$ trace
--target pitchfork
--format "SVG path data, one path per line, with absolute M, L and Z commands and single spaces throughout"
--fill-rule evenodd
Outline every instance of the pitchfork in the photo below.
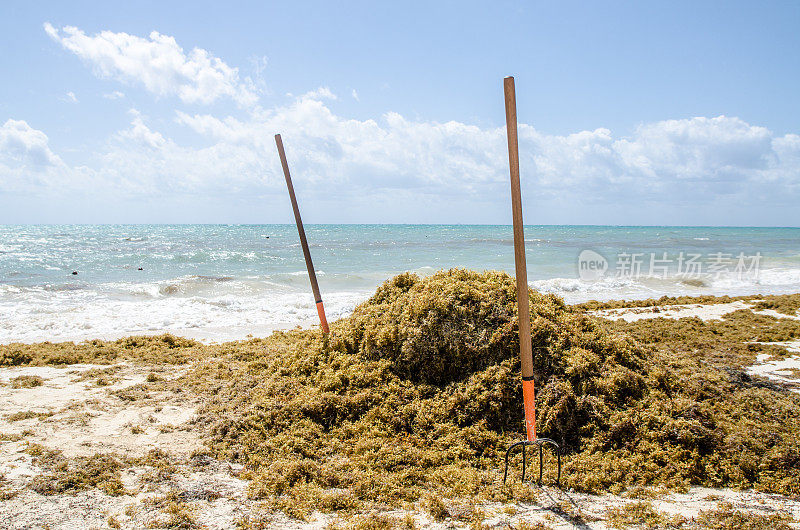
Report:
M 527 439 L 513 444 L 506 451 L 503 483 L 507 480 L 509 457 L 514 448 L 520 447 L 522 451 L 522 481 L 524 481 L 526 469 L 526 446 L 537 446 L 539 451 L 539 484 L 541 484 L 543 468 L 543 446 L 551 445 L 558 458 L 557 485 L 560 486 L 561 468 L 561 453 L 559 444 L 549 438 L 538 438 L 536 434 L 535 400 L 529 305 L 520 182 L 515 89 L 514 77 L 505 77 L 504 82 L 505 102 L 511 188 L 518 312 L 520 348 L 523 394 Z

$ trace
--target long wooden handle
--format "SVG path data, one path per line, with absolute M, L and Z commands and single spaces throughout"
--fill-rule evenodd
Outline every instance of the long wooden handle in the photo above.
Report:
M 324 333 L 328 333 L 329 329 L 319 288 L 313 264 L 298 206 L 294 191 L 281 137 L 280 134 L 276 134 L 275 139 L 283 170 L 292 206 L 302 248 L 314 297 L 320 320 L 321 327 Z
M 514 77 L 505 77 L 504 82 L 505 104 L 511 188 L 513 227 L 518 310 L 518 320 L 525 415 L 528 439 L 533 441 L 536 437 L 535 412 L 532 348 L 531 344 L 529 302 L 525 250 L 519 167 L 515 86 Z

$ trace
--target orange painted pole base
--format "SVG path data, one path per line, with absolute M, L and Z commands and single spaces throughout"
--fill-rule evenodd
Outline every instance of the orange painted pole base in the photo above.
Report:
M 527 378 L 523 377 L 523 396 L 527 436 L 528 442 L 537 439 L 536 430 L 535 397 L 534 390 L 534 382 L 533 377 Z
M 322 300 L 316 302 L 316 305 L 320 321 L 321 327 L 323 333 L 328 334 L 329 332 L 329 328 L 324 309 Z

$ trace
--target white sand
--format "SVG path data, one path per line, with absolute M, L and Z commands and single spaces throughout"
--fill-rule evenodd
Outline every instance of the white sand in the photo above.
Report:
M 614 320 L 622 319 L 628 322 L 654 318 L 699 318 L 703 320 L 721 320 L 726 314 L 743 309 L 752 309 L 752 303 L 741 301 L 736 301 L 731 303 L 713 304 L 669 305 L 647 307 L 637 307 L 601 310 L 591 313 L 597 316 Z
M 589 312 L 596 316 L 613 320 L 623 319 L 628 322 L 656 318 L 670 318 L 674 319 L 685 318 L 698 318 L 705 321 L 712 320 L 721 320 L 726 315 L 737 310 L 748 309 L 755 313 L 779 318 L 800 319 L 799 315 L 789 315 L 770 309 L 754 309 L 754 305 L 761 300 L 750 300 L 746 301 L 735 301 L 730 303 L 710 304 L 666 305 L 659 306 L 607 309 Z
M 0 435 L 22 435 L 22 439 L 0 441 L 0 474 L 5 480 L 6 490 L 17 491 L 16 497 L 0 502 L 0 528 L 41 528 L 47 525 L 53 529 L 107 528 L 108 517 L 112 516 L 126 528 L 143 528 L 167 518 L 160 509 L 147 501 L 174 489 L 198 504 L 198 521 L 210 528 L 233 528 L 237 520 L 250 512 L 255 503 L 246 499 L 246 482 L 235 477 L 241 467 L 218 462 L 206 457 L 206 464 L 200 471 L 187 464 L 192 453 L 203 449 L 198 430 L 190 424 L 198 404 L 196 398 L 183 392 L 157 391 L 141 391 L 134 400 L 121 399 L 113 392 L 137 389 L 151 372 L 163 379 L 178 377 L 187 368 L 162 366 L 150 368 L 119 364 L 111 367 L 100 365 L 73 365 L 61 368 L 49 367 L 17 367 L 0 369 Z M 146 468 L 134 466 L 123 471 L 123 483 L 131 495 L 109 496 L 95 489 L 71 495 L 40 495 L 27 487 L 31 479 L 45 471 L 37 466 L 33 457 L 24 451 L 33 443 L 59 450 L 67 457 L 86 456 L 98 453 L 109 453 L 119 457 L 139 457 L 156 448 L 174 456 L 179 462 L 179 472 L 166 484 L 141 483 Z M 19 376 L 38 376 L 44 380 L 42 385 L 31 388 L 12 388 L 10 381 Z M 43 419 L 35 418 L 11 421 L 9 415 L 27 411 L 53 414 Z M 86 378 L 86 372 L 93 369 L 109 371 L 101 377 L 114 382 L 106 386 L 98 386 L 96 377 Z
M 144 383 L 149 372 L 157 373 L 162 378 L 177 377 L 182 370 L 173 368 L 169 374 L 161 367 L 151 370 L 121 364 L 115 367 L 120 371 L 105 377 L 119 380 L 108 386 L 97 386 L 97 379 L 81 380 L 81 374 L 92 369 L 106 370 L 109 366 L 95 365 L 73 365 L 65 368 L 45 367 L 4 368 L 0 372 L 0 394 L 0 434 L 19 434 L 26 430 L 34 432 L 26 436 L 25 440 L 61 450 L 67 456 L 78 456 L 102 452 L 117 452 L 139 456 L 154 448 L 168 446 L 174 451 L 185 453 L 201 448 L 199 438 L 191 432 L 176 430 L 175 427 L 185 423 L 193 416 L 196 404 L 187 396 L 176 395 L 164 396 L 154 393 L 146 400 L 124 401 L 112 393 Z M 46 383 L 39 387 L 13 389 L 8 381 L 22 375 L 40 376 Z M 35 418 L 8 422 L 7 415 L 27 411 L 54 414 L 43 420 Z M 133 434 L 134 427 L 141 429 L 141 433 Z
M 774 359 L 768 354 L 759 354 L 757 357 L 757 363 L 747 369 L 749 374 L 761 376 L 789 385 L 791 390 L 800 394 L 800 341 L 790 341 L 787 342 L 761 343 L 764 344 L 772 344 L 786 348 L 787 352 L 799 354 L 780 359 Z

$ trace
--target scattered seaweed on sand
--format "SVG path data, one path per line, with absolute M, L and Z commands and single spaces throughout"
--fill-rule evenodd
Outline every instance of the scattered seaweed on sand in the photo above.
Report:
M 156 336 L 133 336 L 113 341 L 93 340 L 76 343 L 71 342 L 55 343 L 46 342 L 35 344 L 10 343 L 0 346 L 0 366 L 14 366 L 29 365 L 34 366 L 79 364 L 83 363 L 100 364 L 111 364 L 123 361 L 128 361 L 140 364 L 184 364 L 194 359 L 203 348 L 202 344 L 192 340 L 167 334 Z
M 12 389 L 34 388 L 42 385 L 44 381 L 40 376 L 30 375 L 21 375 L 11 379 L 10 381 Z
M 794 294 L 796 295 L 764 296 L 762 301 L 755 304 L 756 309 L 770 309 L 791 316 L 797 316 L 798 312 L 800 309 L 800 294 Z
M 29 411 L 21 411 L 7 415 L 5 417 L 6 421 L 11 422 L 21 421 L 31 419 L 35 419 L 44 420 L 54 415 L 54 412 L 41 412 L 33 411 L 27 410 Z
M 10 488 L 10 481 L 0 472 L 0 501 L 6 501 L 11 499 L 15 497 L 20 491 Z
M 196 523 L 196 507 L 191 503 L 186 500 L 179 490 L 170 490 L 164 495 L 152 498 L 148 498 L 147 502 L 160 510 L 167 518 L 161 518 L 153 522 L 153 526 L 163 528 L 186 529 L 197 528 L 201 527 Z
M 722 530 L 788 530 L 792 527 L 788 524 L 794 521 L 788 513 L 781 512 L 764 514 L 747 510 L 735 509 L 731 503 L 721 502 L 714 509 L 700 512 L 696 522 L 700 528 L 712 528 Z
M 770 297 L 761 295 L 731 296 L 700 295 L 696 296 L 664 296 L 657 298 L 653 298 L 634 300 L 610 300 L 602 302 L 594 300 L 578 304 L 573 305 L 574 308 L 589 311 L 594 311 L 610 309 L 635 308 L 647 308 L 661 306 L 699 304 L 725 304 L 737 301 L 760 300 Z
M 422 279 L 407 273 L 386 282 L 349 317 L 334 323 L 329 339 L 314 331 L 293 331 L 219 347 L 215 359 L 204 363 L 180 382 L 210 396 L 199 421 L 208 425 L 212 453 L 245 464 L 252 495 L 298 518 L 313 511 L 356 511 L 371 505 L 396 505 L 433 495 L 503 500 L 536 496 L 514 481 L 504 488 L 498 476 L 504 448 L 523 434 L 514 281 L 503 273 L 450 270 Z M 800 493 L 800 454 L 795 440 L 800 430 L 800 398 L 778 386 L 742 376 L 745 364 L 754 360 L 760 346 L 741 343 L 752 338 L 782 340 L 799 332 L 792 324 L 772 332 L 772 317 L 733 315 L 726 337 L 734 346 L 702 342 L 710 329 L 695 329 L 695 350 L 660 348 L 659 339 L 673 345 L 687 330 L 670 335 L 669 326 L 651 328 L 651 322 L 619 325 L 591 317 L 554 296 L 530 292 L 539 434 L 557 439 L 566 449 L 564 477 L 567 486 L 587 492 L 619 491 L 636 486 L 660 486 L 684 491 L 690 484 L 751 488 L 793 495 Z M 706 326 L 696 319 L 682 327 Z M 727 362 L 736 373 L 722 369 Z
M 609 508 L 606 512 L 606 517 L 610 528 L 625 529 L 633 527 L 645 529 L 676 529 L 683 528 L 687 521 L 684 517 L 678 516 L 668 516 L 658 511 L 653 507 L 651 502 L 640 501 Z
M 676 319 L 656 318 L 645 321 L 626 322 L 620 319 L 607 324 L 610 328 L 630 335 L 641 345 L 658 350 L 669 363 L 689 357 L 698 362 L 711 363 L 718 369 L 732 368 L 740 370 L 755 363 L 758 354 L 765 353 L 776 359 L 789 355 L 784 345 L 768 343 L 800 340 L 800 321 L 755 313 L 749 310 L 738 310 L 727 314 L 720 320 L 704 320 L 697 318 L 686 318 Z
M 36 464 L 44 469 L 44 473 L 33 478 L 29 486 L 34 491 L 43 495 L 72 494 L 85 489 L 97 488 L 109 495 L 120 495 L 125 493 L 121 478 L 122 463 L 112 455 L 97 454 L 87 457 L 65 458 L 59 451 L 51 450 L 32 443 L 26 451 L 33 456 Z
M 144 485 L 152 485 L 168 481 L 172 479 L 179 469 L 175 458 L 160 449 L 152 449 L 144 456 L 127 461 L 127 465 L 144 467 L 147 469 L 140 478 L 140 482 Z
M 384 514 L 379 515 L 375 514 L 368 514 L 350 518 L 348 521 L 341 522 L 335 521 L 327 526 L 327 530 L 415 530 L 417 527 L 412 516 L 402 519 Z
M 146 385 L 144 384 L 137 384 L 113 391 L 112 394 L 121 400 L 130 402 L 150 399 L 151 396 Z
M 590 311 L 595 311 L 613 309 L 645 308 L 656 308 L 663 306 L 669 306 L 699 304 L 725 304 L 740 301 L 751 302 L 754 310 L 773 310 L 791 316 L 796 316 L 800 306 L 800 294 L 782 295 L 757 295 L 731 296 L 724 295 L 720 296 L 709 295 L 691 296 L 663 296 L 659 298 L 653 298 L 637 300 L 613 300 L 602 302 L 593 300 L 572 306 L 575 308 Z
M 94 368 L 86 370 L 82 370 L 72 382 L 93 381 L 98 386 L 108 386 L 116 383 L 120 380 L 118 375 L 122 366 L 117 365 L 106 368 Z

